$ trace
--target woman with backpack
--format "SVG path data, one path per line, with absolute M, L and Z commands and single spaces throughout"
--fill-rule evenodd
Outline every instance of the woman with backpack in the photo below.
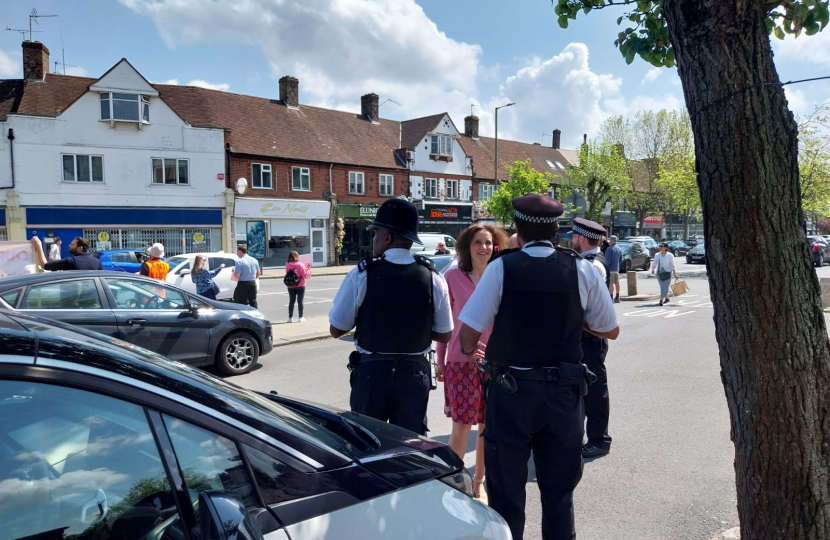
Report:
M 306 320 L 303 315 L 303 301 L 305 290 L 306 279 L 310 278 L 311 273 L 307 266 L 303 263 L 299 262 L 299 255 L 297 251 L 291 251 L 288 256 L 285 268 L 286 272 L 283 283 L 287 286 L 289 295 L 289 315 L 287 322 L 292 324 L 295 301 L 297 302 L 299 319 L 298 322 L 305 322 Z
M 207 261 L 204 256 L 198 255 L 195 258 L 193 270 L 191 272 L 191 280 L 196 286 L 196 290 L 197 294 L 209 299 L 216 300 L 216 295 L 220 290 L 213 279 L 225 266 L 224 264 L 212 271 L 206 270 L 205 267 Z

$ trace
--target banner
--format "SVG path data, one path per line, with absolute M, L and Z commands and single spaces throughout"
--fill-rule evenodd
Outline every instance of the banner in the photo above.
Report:
M 37 265 L 35 264 L 34 249 L 31 243 L 26 241 L 0 241 L 0 278 L 37 273 Z

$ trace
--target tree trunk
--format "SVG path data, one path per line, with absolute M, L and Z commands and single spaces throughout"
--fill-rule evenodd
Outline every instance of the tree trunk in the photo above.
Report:
M 753 86 L 760 83 L 779 82 L 764 21 L 767 16 L 759 0 L 664 0 L 662 6 L 668 25 L 694 133 L 698 179 L 704 215 L 707 263 L 723 380 L 731 418 L 742 540 L 830 539 L 830 347 L 819 298 L 819 284 L 811 263 L 801 207 L 797 155 L 797 128 L 780 85 Z

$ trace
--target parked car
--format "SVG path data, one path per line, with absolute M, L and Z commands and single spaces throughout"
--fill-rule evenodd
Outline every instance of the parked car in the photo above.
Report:
M 17 312 L 32 313 L 92 330 L 147 349 L 183 363 L 199 366 L 214 364 L 223 374 L 232 375 L 245 373 L 252 369 L 260 357 L 273 349 L 271 323 L 258 310 L 244 305 L 210 300 L 143 276 L 118 274 L 108 271 L 73 271 L 19 276 L 0 280 L 0 297 Z
M 830 262 L 830 244 L 824 240 L 821 236 L 808 236 L 808 241 L 810 241 L 812 255 L 813 253 L 814 263 L 817 267 L 822 267 L 826 262 Z
M 455 254 L 455 246 L 456 240 L 451 236 L 439 233 L 419 233 L 418 236 L 423 243 L 423 245 L 413 243 L 410 251 L 413 255 L 417 253 L 424 254 L 434 254 L 437 250 L 438 242 L 442 241 L 444 242 L 449 253 L 453 255 Z
M 668 242 L 668 251 L 675 256 L 683 255 L 689 251 L 689 249 L 684 241 L 680 240 L 674 240 Z
M 167 261 L 170 266 L 170 271 L 167 276 L 166 281 L 194 294 L 196 293 L 196 287 L 191 278 L 190 274 L 197 255 L 204 256 L 207 260 L 207 269 L 212 270 L 225 263 L 225 267 L 213 280 L 220 289 L 216 299 L 232 301 L 236 285 L 231 279 L 234 267 L 239 258 L 236 254 L 221 252 L 214 253 L 196 253 L 180 255 L 169 258 Z M 259 279 L 257 279 L 257 290 L 259 290 Z
M 633 236 L 623 239 L 626 241 L 633 242 L 637 242 L 643 244 L 647 248 L 649 252 L 649 256 L 652 257 L 659 251 L 659 247 L 657 242 L 653 238 L 646 236 Z
M 511 537 L 506 523 L 495 511 L 471 497 L 473 482 L 462 461 L 448 446 L 368 417 L 278 395 L 250 391 L 126 343 L 38 317 L 0 311 L 0 486 L 14 486 L 14 496 L 5 497 L 1 508 L 4 538 L 86 538 L 175 539 L 198 538 L 319 540 L 355 536 L 368 540 L 417 537 L 440 539 L 476 538 L 506 540 Z
M 150 258 L 145 251 L 134 249 L 119 249 L 117 250 L 93 251 L 91 255 L 101 261 L 103 269 L 107 270 L 131 273 L 138 273 L 142 263 Z
M 706 260 L 705 243 L 701 242 L 693 247 L 686 255 L 686 261 L 688 264 L 695 263 L 701 263 L 705 264 Z
M 638 242 L 626 242 L 617 242 L 621 250 L 623 256 L 620 265 L 620 272 L 624 273 L 630 270 L 642 269 L 647 270 L 650 268 L 651 260 L 647 248 L 642 244 Z
M 421 254 L 431 259 L 439 273 L 443 274 L 451 268 L 457 266 L 457 263 L 455 255 L 431 255 Z

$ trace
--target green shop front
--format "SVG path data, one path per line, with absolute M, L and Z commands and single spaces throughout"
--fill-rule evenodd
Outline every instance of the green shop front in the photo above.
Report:
M 342 204 L 337 206 L 337 215 L 343 218 L 345 234 L 340 259 L 341 263 L 356 263 L 363 259 L 372 255 L 372 236 L 366 228 L 373 222 L 380 205 Z

